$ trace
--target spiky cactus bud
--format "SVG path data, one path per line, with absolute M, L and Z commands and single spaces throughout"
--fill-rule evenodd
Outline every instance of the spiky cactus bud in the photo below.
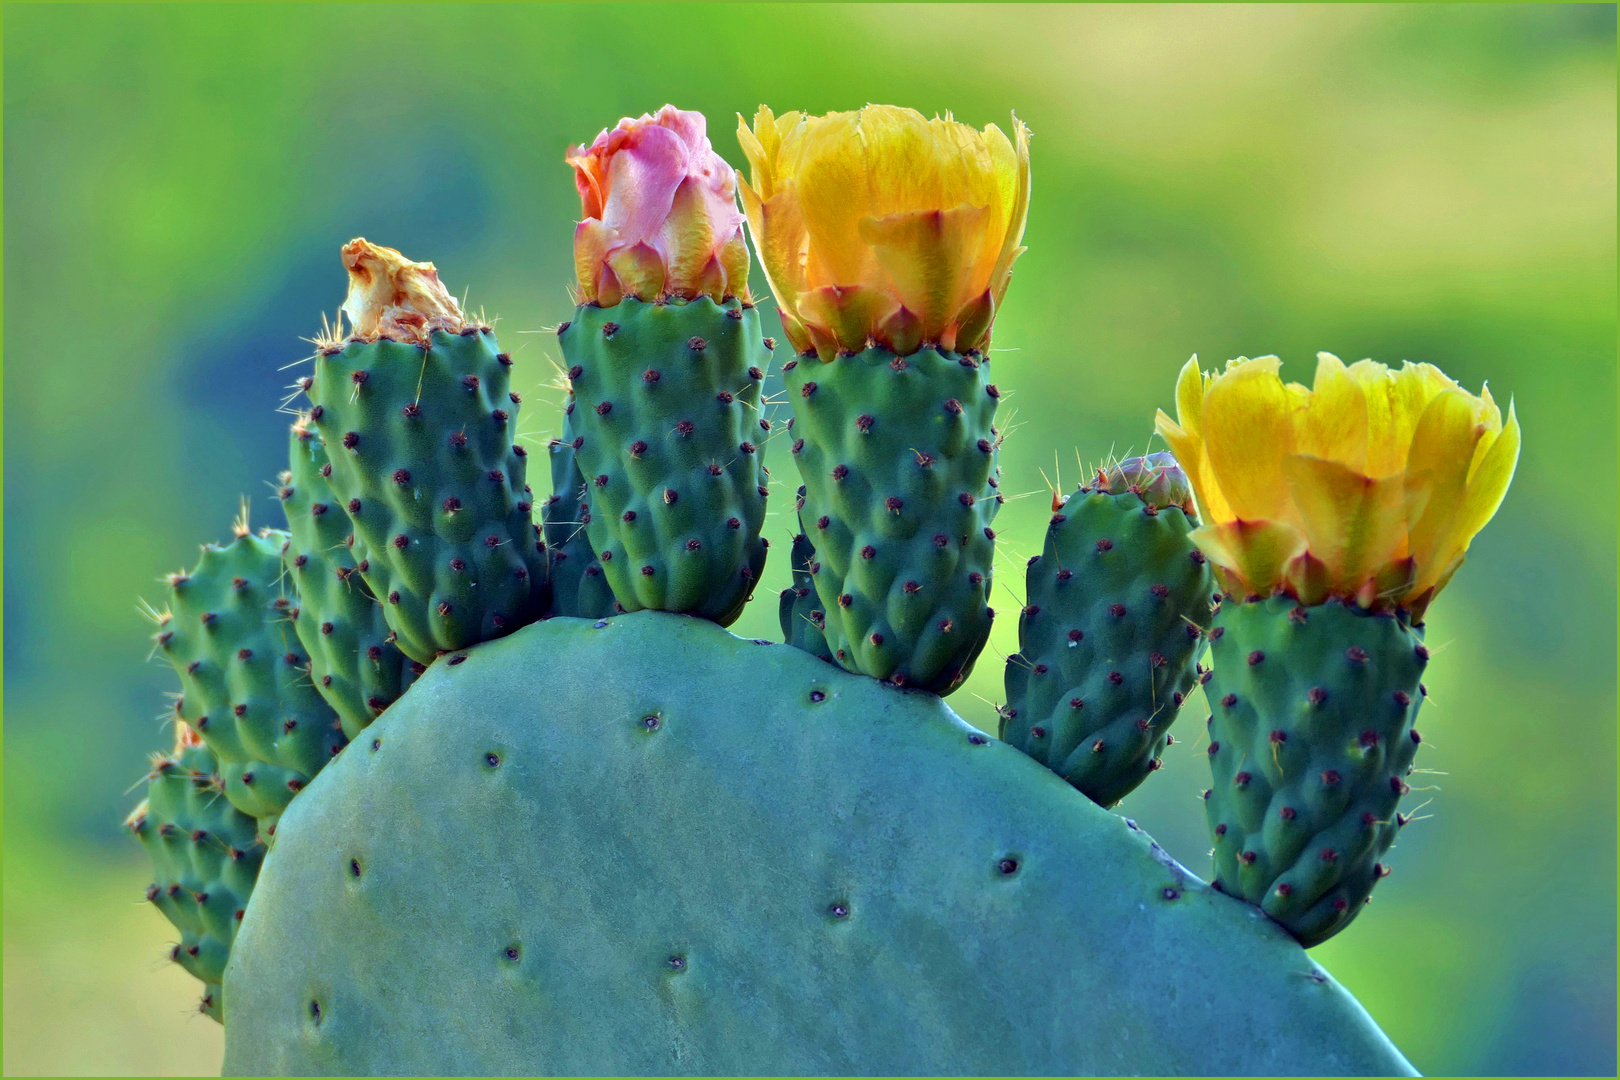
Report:
M 584 216 L 574 235 L 580 307 L 558 333 L 576 406 L 570 414 L 578 463 L 590 496 L 589 540 L 621 610 L 651 609 L 696 614 L 728 625 L 739 616 L 762 574 L 768 544 L 761 536 L 769 476 L 762 462 L 772 426 L 761 410 L 761 386 L 770 357 L 747 287 L 748 258 L 735 201 L 735 174 L 708 143 L 703 115 L 668 107 L 602 132 L 591 146 L 569 149 Z
M 1171 725 L 1199 677 L 1197 661 L 1205 649 L 1213 582 L 1205 558 L 1189 538 L 1198 521 L 1189 509 L 1185 477 L 1170 454 L 1126 460 L 1098 473 L 1097 483 L 1056 504 L 1041 555 L 1030 559 L 1026 573 L 1026 603 L 1019 622 L 1020 651 L 1008 658 L 1000 737 L 1042 762 L 1099 804 L 1111 807 L 1159 767 Z

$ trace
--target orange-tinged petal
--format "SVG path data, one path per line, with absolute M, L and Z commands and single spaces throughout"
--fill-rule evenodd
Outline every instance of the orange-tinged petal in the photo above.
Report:
M 665 268 L 663 260 L 655 249 L 645 243 L 639 243 L 632 246 L 619 248 L 609 253 L 606 264 L 616 277 L 624 293 L 645 300 L 651 300 L 664 292 L 665 282 Z
M 1445 567 L 1436 563 L 1444 554 L 1462 506 L 1474 441 L 1478 437 L 1471 398 L 1461 390 L 1447 390 L 1433 397 L 1415 428 L 1407 463 L 1408 473 L 1415 476 L 1428 475 L 1429 500 L 1422 514 L 1411 526 L 1409 547 L 1419 569 L 1415 588 L 1419 591 L 1436 580 Z
M 946 347 L 961 352 L 983 348 L 988 345 L 989 334 L 995 313 L 995 306 L 991 290 L 987 290 L 968 302 L 953 318 L 954 329 L 946 334 L 947 339 L 941 343 Z
M 807 292 L 799 300 L 798 313 L 809 330 L 821 332 L 840 349 L 855 352 L 865 348 L 870 328 L 891 312 L 894 306 L 893 298 L 881 290 L 856 285 L 847 287 L 829 286 Z M 821 359 L 828 360 L 831 356 L 823 355 Z
M 793 310 L 806 286 L 804 274 L 805 249 L 808 239 L 797 202 L 786 191 L 763 203 L 754 202 L 749 212 L 751 229 L 757 251 L 769 284 L 782 310 Z M 745 188 L 744 199 L 746 204 L 753 193 Z
M 1195 353 L 1185 364 L 1178 375 L 1176 395 L 1179 424 L 1195 437 L 1201 435 L 1201 418 L 1203 409 L 1205 380 L 1199 367 L 1198 358 Z
M 1405 538 L 1406 522 L 1405 486 L 1402 477 L 1371 479 L 1340 463 L 1300 454 L 1284 458 L 1283 469 L 1312 554 L 1328 566 L 1330 587 L 1340 595 L 1353 595 L 1383 565 L 1390 561 Z
M 614 232 L 598 219 L 588 218 L 576 225 L 574 248 L 576 276 L 580 289 L 582 302 L 592 302 L 597 300 L 597 268 L 606 264 L 607 255 L 614 242 Z
M 977 247 L 990 220 L 987 207 L 958 206 L 951 209 L 906 212 L 860 221 L 860 234 L 889 275 L 899 302 L 922 318 L 925 341 L 940 342 L 958 308 L 968 285 L 970 269 L 963 256 Z
M 736 296 L 745 301 L 750 299 L 747 281 L 750 264 L 750 256 L 741 228 L 722 249 L 718 257 L 724 274 L 723 295 Z
M 455 300 L 439 280 L 434 264 L 413 262 L 397 250 L 374 244 L 358 237 L 341 248 L 341 257 L 349 276 L 349 290 L 342 309 L 355 335 L 367 338 L 386 336 L 404 340 L 417 340 L 428 325 L 439 322 L 459 328 L 464 316 Z
M 1306 542 L 1303 536 L 1290 525 L 1278 522 L 1238 520 L 1204 525 L 1189 535 L 1210 560 L 1237 577 L 1243 584 L 1246 596 L 1266 595 L 1283 579 L 1285 566 L 1305 550 Z

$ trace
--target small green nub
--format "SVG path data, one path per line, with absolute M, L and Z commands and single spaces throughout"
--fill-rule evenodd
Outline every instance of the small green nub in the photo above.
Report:
M 1164 451 L 1141 457 L 1128 458 L 1100 472 L 1095 489 L 1118 495 L 1127 492 L 1139 495 L 1143 501 L 1159 509 L 1179 507 L 1190 516 L 1194 514 L 1191 484 L 1172 452 Z
M 616 600 L 586 532 L 590 516 L 589 498 L 577 462 L 575 442 L 579 438 L 572 419 L 576 404 L 571 393 L 565 403 L 562 435 L 548 444 L 553 493 L 542 506 L 543 529 L 551 563 L 552 599 L 551 615 L 597 619 L 615 614 Z
M 814 587 L 813 575 L 817 567 L 814 547 L 805 534 L 801 533 L 794 538 L 791 553 L 792 585 L 781 592 L 779 604 L 779 617 L 785 642 L 830 663 L 835 662 L 824 635 L 825 615 Z

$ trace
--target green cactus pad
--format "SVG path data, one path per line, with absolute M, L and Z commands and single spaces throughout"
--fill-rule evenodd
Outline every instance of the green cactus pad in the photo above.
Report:
M 181 934 L 169 958 L 205 984 L 199 1011 L 222 1023 L 224 1004 L 221 986 L 231 945 L 249 902 L 264 854 L 253 819 L 234 809 L 224 796 L 215 756 L 203 745 L 189 745 L 155 761 L 148 776 L 147 798 L 126 822 L 149 856 L 154 878 L 145 896 Z
M 794 412 L 792 448 L 807 492 L 799 518 L 816 549 L 821 570 L 813 577 L 826 617 L 826 638 L 839 663 L 850 670 L 947 695 L 964 682 L 989 635 L 994 532 L 989 526 L 1002 499 L 996 488 L 997 433 L 992 424 L 1000 392 L 989 381 L 988 358 L 927 349 L 902 358 L 877 347 L 824 364 L 810 357 L 785 365 L 785 378 Z
M 802 532 L 794 537 L 791 553 L 792 585 L 782 591 L 779 603 L 779 616 L 785 642 L 828 662 L 834 662 L 823 632 L 825 616 L 814 588 L 811 568 L 816 560 L 813 545 Z
M 762 457 L 771 426 L 760 410 L 761 383 L 771 355 L 761 335 L 757 309 L 732 298 L 721 304 L 703 298 L 685 302 L 649 303 L 629 298 L 610 308 L 583 306 L 558 330 L 576 405 L 569 417 L 590 502 L 588 533 L 614 595 L 625 610 L 650 609 L 697 614 L 727 626 L 739 616 L 762 573 L 768 544 L 760 535 L 766 506 L 768 476 Z
M 273 835 L 277 815 L 346 742 L 337 716 L 312 686 L 308 659 L 301 651 L 288 614 L 296 601 L 282 571 L 281 550 L 289 535 L 266 529 L 259 536 L 239 535 L 227 546 L 205 545 L 196 569 L 169 577 L 169 617 L 157 635 L 158 650 L 179 672 L 183 692 L 176 705 L 178 715 L 197 731 L 219 759 L 226 796 L 237 809 L 259 820 L 260 830 Z
M 703 620 L 647 611 L 595 622 L 555 618 L 438 663 L 292 806 L 262 875 L 227 971 L 226 1073 L 341 1074 L 1410 1074 L 1411 1068 L 1352 998 L 1258 910 L 1206 887 L 1130 823 L 1100 809 L 1019 752 L 977 733 L 936 698 L 853 676 L 791 647 L 744 641 Z
M 574 400 L 571 394 L 565 402 L 562 435 L 548 444 L 553 493 L 542 506 L 543 530 L 551 563 L 552 615 L 587 618 L 605 617 L 615 613 L 615 598 L 587 536 L 586 523 L 589 516 L 589 502 L 577 461 L 575 443 L 580 437 L 573 427 Z
M 277 491 L 288 522 L 290 538 L 282 553 L 286 570 L 297 589 L 299 602 L 288 611 L 298 638 L 310 659 L 312 680 L 317 690 L 340 717 L 345 735 L 351 740 L 400 695 L 411 677 L 406 659 L 395 646 L 382 609 L 355 568 L 356 562 L 348 519 L 331 492 L 325 474 L 331 471 L 320 436 L 302 422 L 292 426 L 289 469 Z
M 1419 630 L 1394 615 L 1370 615 L 1336 602 L 1301 608 L 1291 598 L 1280 596 L 1249 603 L 1222 601 L 1210 632 L 1214 671 L 1205 691 L 1211 707 L 1209 754 L 1214 780 L 1205 805 L 1212 834 L 1217 887 L 1259 906 L 1309 947 L 1329 938 L 1354 920 L 1387 868 L 1379 861 L 1407 820 L 1397 810 L 1420 738 L 1412 726 L 1424 693 L 1420 680 L 1428 655 Z
M 402 653 L 423 664 L 440 653 L 499 636 L 542 616 L 548 603 L 546 553 L 531 518 L 532 496 L 525 480 L 525 449 L 514 444 L 518 398 L 509 392 L 509 359 L 486 328 L 470 326 L 459 334 L 433 329 L 426 347 L 385 338 L 371 342 L 356 340 L 319 349 L 307 391 L 313 406 L 310 414 L 329 452 L 331 488 L 365 554 L 357 565 L 372 593 L 384 602 L 384 614 Z
M 1162 508 L 1141 495 L 1083 488 L 1051 518 L 1042 554 L 1028 561 L 1025 605 L 1019 622 L 1020 651 L 1007 659 L 1001 737 L 1052 769 L 1102 806 L 1113 806 L 1155 770 L 1181 704 L 1199 678 L 1197 662 L 1204 649 L 1214 581 L 1204 557 L 1187 537 L 1196 524 L 1177 504 Z

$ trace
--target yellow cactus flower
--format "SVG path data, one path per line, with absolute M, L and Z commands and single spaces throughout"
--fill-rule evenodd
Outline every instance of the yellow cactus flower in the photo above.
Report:
M 872 105 L 858 111 L 816 117 L 790 111 L 779 118 L 762 105 L 750 128 L 739 115 L 739 138 L 752 175 L 740 188 L 751 231 L 790 341 L 802 355 L 814 351 L 829 362 L 841 351 L 858 352 L 874 342 L 904 356 L 926 345 L 964 352 L 985 347 L 1023 238 L 1030 187 L 1028 128 L 1014 117 L 1012 140 L 993 124 L 981 132 L 947 117 L 929 120 L 914 110 Z
M 342 260 L 349 274 L 349 291 L 342 309 L 351 326 L 353 336 L 368 341 L 383 337 L 409 342 L 425 341 L 430 330 L 441 328 L 457 333 L 466 323 L 458 303 L 439 280 L 434 264 L 413 262 L 394 249 L 370 243 L 363 238 L 355 238 L 341 249 Z
M 1205 525 L 1192 534 L 1230 593 L 1248 598 L 1283 591 L 1310 605 L 1334 596 L 1374 610 L 1404 609 L 1419 623 L 1428 605 L 1461 565 L 1472 539 L 1496 512 L 1513 477 L 1520 449 L 1520 430 L 1511 402 L 1505 422 L 1487 387 L 1474 397 L 1432 365 L 1407 363 L 1397 371 L 1367 359 L 1348 366 L 1330 354 L 1320 352 L 1312 388 L 1281 381 L 1277 357 L 1233 360 L 1221 373 L 1201 373 L 1195 355 L 1182 370 L 1177 389 L 1177 421 L 1160 411 L 1155 424 L 1191 479 Z

